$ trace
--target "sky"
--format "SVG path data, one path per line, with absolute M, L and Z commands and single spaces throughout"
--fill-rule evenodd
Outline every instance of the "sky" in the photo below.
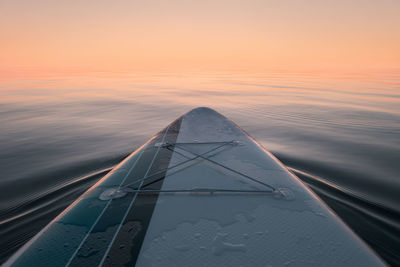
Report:
M 371 69 L 400 69 L 400 0 L 394 0 L 235 0 L 204 0 L 200 1 L 178 0 L 153 0 L 139 1 L 115 0 L 111 1 L 99 0 L 0 0 L 0 71 L 19 71 L 24 70 L 47 71 L 57 70 L 70 71 L 112 71 L 142 69 L 183 69 L 187 68 L 216 69 L 240 68 L 250 70 L 276 69 L 285 70 L 330 69 L 356 70 Z

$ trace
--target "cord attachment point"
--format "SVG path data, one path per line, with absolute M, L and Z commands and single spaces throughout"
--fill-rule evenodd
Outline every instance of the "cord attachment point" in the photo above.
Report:
M 295 199 L 295 195 L 294 195 L 293 191 L 287 188 L 278 188 L 274 190 L 275 194 L 275 198 L 282 199 L 290 201 Z
M 112 199 L 124 197 L 127 193 L 127 191 L 119 188 L 112 188 L 105 190 L 99 197 L 100 200 L 110 200 Z

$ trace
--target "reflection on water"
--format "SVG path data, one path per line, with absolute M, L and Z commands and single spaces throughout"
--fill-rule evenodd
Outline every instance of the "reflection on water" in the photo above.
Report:
M 280 159 L 307 184 L 389 263 L 400 264 L 400 257 L 396 249 L 400 244 L 400 183 L 398 158 L 400 160 L 400 76 L 393 74 L 366 76 L 326 76 L 307 74 L 260 73 L 254 74 L 218 73 L 153 74 L 137 73 L 92 73 L 85 75 L 67 75 L 29 78 L 25 77 L 0 79 L 0 163 L 2 167 L 0 182 L 0 221 L 1 225 L 0 262 L 4 261 L 11 253 L 30 238 L 63 209 L 123 158 L 180 115 L 197 106 L 209 106 L 229 117 L 253 136 Z

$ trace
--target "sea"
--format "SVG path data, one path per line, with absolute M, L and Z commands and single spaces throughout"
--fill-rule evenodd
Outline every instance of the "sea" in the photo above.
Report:
M 400 72 L 341 73 L 264 71 L 260 72 L 230 71 L 176 71 L 74 72 L 51 74 L 14 74 L 0 76 L 0 264 L 116 165 L 155 134 L 178 117 L 194 108 L 202 106 L 213 108 L 235 122 L 278 158 L 309 187 L 359 236 L 386 262 L 393 266 L 400 266 Z

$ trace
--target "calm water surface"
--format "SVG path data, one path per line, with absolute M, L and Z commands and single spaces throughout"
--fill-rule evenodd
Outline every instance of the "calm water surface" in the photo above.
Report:
M 0 207 L 0 264 L 31 237 L 115 165 L 149 138 L 179 116 L 195 107 L 207 106 L 215 109 L 231 119 L 253 136 L 312 188 L 350 227 L 390 264 L 400 266 L 400 76 L 395 74 L 331 76 L 300 73 L 293 74 L 275 73 L 238 74 L 234 73 L 161 73 L 154 75 L 139 73 L 93 73 L 85 75 L 37 76 L 0 79 Z

